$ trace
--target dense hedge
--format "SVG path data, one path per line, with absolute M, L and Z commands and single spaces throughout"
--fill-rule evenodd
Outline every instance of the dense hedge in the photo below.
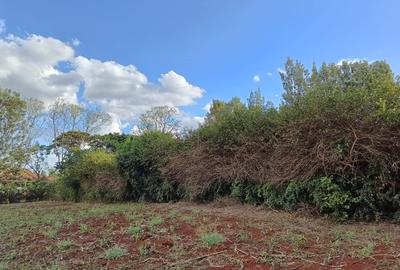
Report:
M 284 88 L 283 103 L 277 108 L 265 101 L 260 91 L 252 92 L 246 104 L 234 97 L 230 102 L 214 101 L 203 125 L 183 138 L 150 130 L 139 136 L 128 136 L 108 135 L 103 143 L 98 143 L 89 150 L 73 152 L 65 164 L 60 182 L 64 192 L 63 198 L 76 199 L 128 200 L 162 202 L 179 200 L 184 198 L 199 201 L 210 201 L 220 196 L 233 196 L 246 203 L 263 204 L 275 208 L 295 210 L 303 205 L 311 206 L 321 214 L 327 214 L 341 221 L 350 218 L 365 220 L 376 220 L 383 217 L 400 218 L 400 82 L 394 76 L 388 64 L 381 61 L 373 63 L 364 62 L 323 65 L 318 70 L 314 65 L 311 74 L 300 64 L 289 59 L 281 76 Z
M 45 182 L 38 180 L 36 181 L 13 181 L 5 183 L 0 183 L 0 203 L 10 203 L 30 201 L 35 201 L 44 200 L 50 198 L 54 192 L 53 188 L 54 188 L 52 183 Z
M 120 170 L 128 181 L 127 191 L 127 195 L 129 199 L 145 201 L 164 202 L 178 200 L 183 196 L 184 192 L 178 184 L 163 177 L 160 171 L 160 167 L 164 166 L 171 156 L 176 153 L 180 145 L 180 141 L 170 134 L 166 134 L 156 131 L 148 131 L 142 135 L 129 138 L 120 148 L 118 152 L 118 162 Z
M 89 150 L 85 151 L 77 150 L 71 153 L 69 157 L 65 162 L 60 176 L 57 181 L 56 188 L 57 195 L 64 200 L 71 200 L 78 201 L 82 200 L 107 201 L 120 201 L 125 199 L 125 195 L 127 182 L 119 173 L 116 155 L 104 150 Z

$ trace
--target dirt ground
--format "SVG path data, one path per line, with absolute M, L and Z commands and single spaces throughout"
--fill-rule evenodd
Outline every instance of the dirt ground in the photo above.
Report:
M 374 223 L 358 223 L 340 224 L 324 218 L 314 218 L 307 215 L 275 211 L 249 205 L 194 204 L 186 203 L 164 204 L 141 204 L 137 203 L 115 204 L 97 204 L 53 202 L 43 202 L 0 205 L 0 269 L 293 269 L 400 269 L 400 226 L 386 222 Z

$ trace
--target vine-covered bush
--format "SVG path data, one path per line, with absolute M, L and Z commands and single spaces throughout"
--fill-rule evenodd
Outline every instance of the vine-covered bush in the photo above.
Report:
M 78 150 L 71 153 L 69 157 L 65 162 L 61 175 L 58 180 L 56 187 L 57 193 L 62 199 L 79 201 L 82 200 L 119 201 L 125 199 L 126 185 L 126 180 L 120 175 L 115 154 L 103 150 L 85 151 Z
M 120 148 L 118 152 L 118 163 L 121 171 L 128 181 L 127 192 L 128 199 L 158 202 L 163 202 L 180 199 L 184 196 L 184 192 L 181 186 L 175 182 L 170 181 L 161 174 L 160 167 L 164 165 L 168 161 L 169 157 L 177 152 L 180 142 L 171 134 L 167 134 L 156 131 L 146 131 L 143 135 L 130 137 L 126 141 Z

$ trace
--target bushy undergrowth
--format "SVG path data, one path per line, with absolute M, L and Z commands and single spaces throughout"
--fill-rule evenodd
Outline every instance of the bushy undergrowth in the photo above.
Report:
M 36 181 L 14 181 L 0 184 L 0 203 L 10 203 L 26 201 L 37 201 L 47 199 L 53 194 L 53 184 L 38 180 Z
M 78 201 L 82 200 L 119 201 L 125 199 L 126 185 L 126 181 L 119 173 L 116 155 L 103 150 L 85 151 L 77 150 L 70 154 L 63 167 L 62 173 L 57 182 L 56 189 L 57 193 L 62 199 Z
M 183 188 L 173 181 L 169 181 L 161 174 L 160 169 L 168 160 L 171 155 L 175 154 L 178 149 L 180 143 L 172 134 L 166 134 L 156 131 L 147 131 L 143 135 L 129 138 L 121 147 L 118 152 L 118 162 L 120 170 L 128 181 L 127 191 L 127 195 L 129 199 L 145 201 L 160 202 L 166 202 L 180 199 L 184 194 Z
M 273 208 L 295 210 L 304 204 L 312 206 L 321 214 L 327 214 L 341 221 L 350 218 L 365 220 L 374 220 L 384 217 L 398 218 L 400 205 L 400 88 L 399 79 L 395 79 L 389 65 L 382 61 L 333 64 L 323 64 L 318 70 L 314 65 L 311 74 L 300 64 L 289 59 L 281 75 L 284 89 L 283 102 L 277 109 L 265 100 L 259 91 L 252 92 L 247 104 L 234 97 L 230 102 L 214 101 L 203 125 L 183 138 L 159 132 L 148 131 L 141 135 L 114 138 L 111 134 L 106 145 L 101 145 L 101 151 L 84 151 L 73 154 L 65 164 L 60 181 L 65 198 L 118 200 L 122 198 L 139 201 L 165 202 L 187 198 L 199 201 L 210 201 L 220 196 L 230 195 L 248 203 L 263 204 Z

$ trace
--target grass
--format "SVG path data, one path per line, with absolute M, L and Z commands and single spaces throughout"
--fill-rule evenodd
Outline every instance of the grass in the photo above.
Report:
M 119 258 L 125 255 L 126 255 L 127 252 L 126 249 L 123 248 L 119 246 L 115 246 L 105 251 L 105 258 L 109 260 L 114 260 Z
M 164 221 L 162 217 L 160 216 L 155 216 L 151 218 L 148 223 L 150 227 L 155 227 L 160 225 L 163 224 Z
M 225 241 L 225 239 L 223 235 L 217 232 L 204 232 L 206 233 L 202 233 L 200 237 L 202 243 L 207 246 L 209 247 L 212 246 L 219 244 Z
M 137 225 L 133 225 L 129 227 L 126 231 L 127 233 L 132 235 L 136 240 L 138 239 L 140 234 L 142 231 L 142 227 Z
M 246 205 L 238 205 L 218 208 L 211 205 L 181 204 L 147 204 L 125 203 L 120 204 L 45 202 L 35 202 L 4 205 L 0 205 L 0 269 L 103 269 L 108 262 L 114 269 L 162 269 L 164 265 L 177 265 L 171 269 L 184 269 L 187 265 L 183 263 L 198 256 L 227 251 L 230 253 L 213 255 L 204 259 L 190 262 L 193 269 L 202 269 L 210 267 L 233 269 L 241 269 L 244 257 L 252 267 L 263 269 L 298 267 L 303 268 L 319 268 L 321 263 L 331 269 L 345 267 L 349 261 L 367 263 L 364 269 L 399 269 L 400 261 L 400 226 L 386 222 L 376 223 L 363 223 L 337 224 L 328 219 L 299 216 L 289 213 L 256 208 Z M 186 226 L 194 221 L 197 226 Z M 132 250 L 137 254 L 128 254 Z M 318 262 L 312 265 L 312 261 Z
M 80 232 L 85 233 L 91 232 L 89 231 L 91 230 L 89 226 L 90 225 L 84 224 L 80 224 L 79 228 Z
M 74 244 L 75 243 L 71 240 L 62 240 L 57 243 L 57 245 L 58 249 L 62 251 L 64 251 L 70 249 Z
M 194 217 L 192 216 L 183 216 L 182 219 L 183 221 L 189 223 L 193 223 L 194 221 Z

